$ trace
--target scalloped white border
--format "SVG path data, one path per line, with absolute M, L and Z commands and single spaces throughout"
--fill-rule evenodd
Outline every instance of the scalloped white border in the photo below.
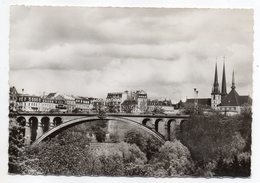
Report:
M 130 0 L 78 0 L 1 0 L 0 3 L 0 104 L 0 158 L 0 182 L 8 182 L 12 183 L 17 182 L 35 182 L 39 183 L 46 182 L 61 182 L 61 183 L 90 181 L 91 182 L 102 182 L 106 181 L 110 183 L 117 182 L 133 182 L 137 183 L 145 181 L 154 182 L 212 182 L 260 182 L 260 144 L 258 140 L 260 136 L 260 114 L 258 111 L 260 108 L 260 90 L 259 86 L 260 70 L 260 46 L 259 42 L 260 38 L 259 34 L 260 34 L 260 0 L 178 0 Z M 136 178 L 123 178 L 101 177 L 76 177 L 54 176 L 11 176 L 7 174 L 7 164 L 8 156 L 7 152 L 8 144 L 8 95 L 9 89 L 8 82 L 9 60 L 8 56 L 9 46 L 8 48 L 9 24 L 9 5 L 39 5 L 62 6 L 77 6 L 102 7 L 106 6 L 119 7 L 172 7 L 199 8 L 254 8 L 254 43 L 253 84 L 253 115 L 252 136 L 253 140 L 252 151 L 252 173 L 251 178 L 244 179 L 240 178 L 233 179 L 231 178 L 213 178 L 209 179 L 203 178 Z

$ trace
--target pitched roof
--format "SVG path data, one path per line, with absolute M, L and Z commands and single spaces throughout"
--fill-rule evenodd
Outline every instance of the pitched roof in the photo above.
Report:
M 223 98 L 221 103 L 220 106 L 240 106 L 246 103 L 251 104 L 252 102 L 251 98 L 248 96 L 238 96 L 240 95 L 236 92 L 235 88 L 230 91 L 230 92 L 227 96 Z
M 237 106 L 241 105 L 239 103 L 239 96 L 235 89 L 232 89 L 228 95 L 222 99 L 220 106 Z
M 49 93 L 47 96 L 47 98 L 51 98 L 55 97 L 56 93 Z

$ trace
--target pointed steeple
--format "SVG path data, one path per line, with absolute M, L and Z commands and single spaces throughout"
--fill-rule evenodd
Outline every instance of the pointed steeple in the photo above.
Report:
M 223 66 L 223 71 L 222 80 L 222 84 L 221 95 L 223 96 L 227 95 L 226 85 L 226 81 L 225 68 L 225 57 L 222 59 L 224 59 Z
M 234 70 L 233 69 L 232 78 L 232 84 L 231 89 L 234 90 L 236 88 L 235 85 Z
M 218 79 L 217 68 L 217 64 L 216 62 L 215 69 L 215 74 L 214 81 L 213 85 L 212 94 L 220 94 L 219 87 Z

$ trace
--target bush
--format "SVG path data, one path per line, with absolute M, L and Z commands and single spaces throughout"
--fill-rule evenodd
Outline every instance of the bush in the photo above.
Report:
M 174 142 L 170 142 L 168 141 L 159 149 L 159 153 L 155 156 L 151 162 L 152 166 L 154 170 L 151 172 L 156 172 L 157 170 L 161 171 L 162 176 L 178 176 L 191 175 L 194 170 L 194 165 L 189 151 L 188 148 L 183 145 L 180 141 L 176 140 Z

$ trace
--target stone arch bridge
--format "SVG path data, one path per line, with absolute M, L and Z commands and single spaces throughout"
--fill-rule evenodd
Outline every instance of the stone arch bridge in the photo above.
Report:
M 16 120 L 19 125 L 24 127 L 24 131 L 25 141 L 26 144 L 37 144 L 51 136 L 60 132 L 63 130 L 81 123 L 85 123 L 102 119 L 105 120 L 112 120 L 117 122 L 126 123 L 130 124 L 142 129 L 152 135 L 156 138 L 162 142 L 175 139 L 176 133 L 182 130 L 182 122 L 189 119 L 189 115 L 182 115 L 146 114 L 132 114 L 112 113 L 108 113 L 102 117 L 97 114 L 92 114 L 58 113 L 32 113 L 26 112 L 17 114 Z

